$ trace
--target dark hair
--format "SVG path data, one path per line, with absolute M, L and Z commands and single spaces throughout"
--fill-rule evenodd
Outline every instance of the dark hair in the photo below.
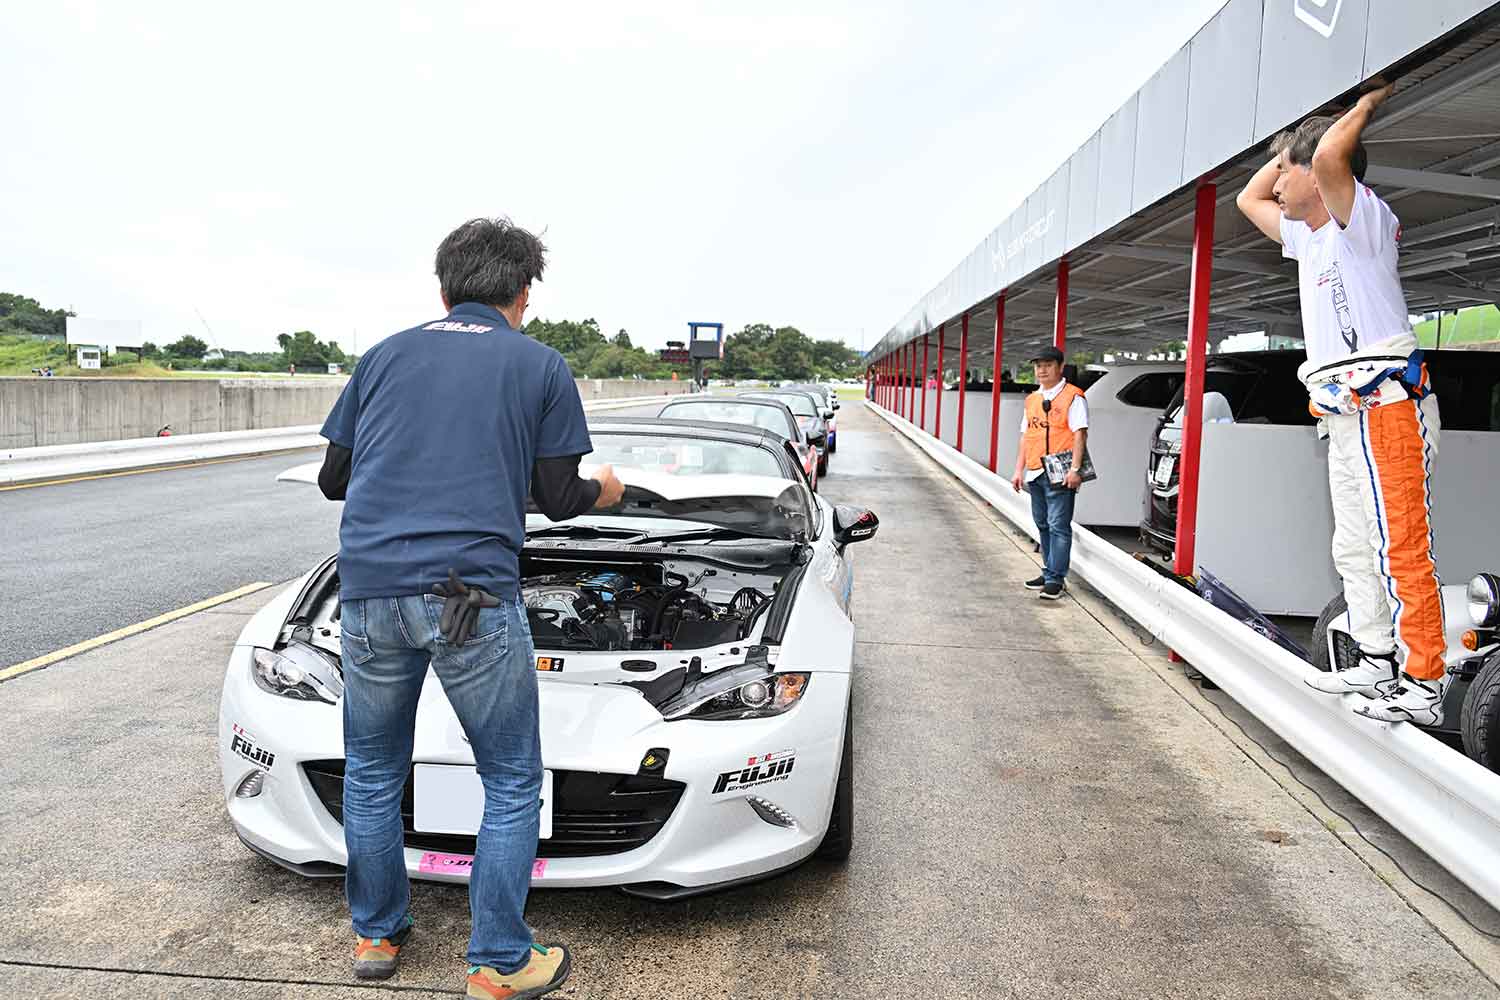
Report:
M 1280 156 L 1284 151 L 1293 165 L 1310 167 L 1319 141 L 1337 119 L 1330 117 L 1314 117 L 1304 121 L 1295 128 L 1281 132 L 1273 140 L 1270 148 L 1273 155 Z M 1356 179 L 1362 182 L 1367 168 L 1368 158 L 1362 143 L 1357 142 L 1351 160 L 1351 171 Z
M 469 220 L 447 236 L 437 250 L 435 268 L 444 297 L 450 307 L 468 302 L 508 307 L 528 285 L 541 279 L 545 266 L 546 248 L 537 236 L 514 225 L 507 217 L 490 219 L 478 218 Z

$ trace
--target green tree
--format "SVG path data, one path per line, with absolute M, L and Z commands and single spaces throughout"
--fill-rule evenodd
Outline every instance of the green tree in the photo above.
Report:
M 160 352 L 157 346 L 151 342 L 146 342 L 141 346 L 140 353 L 142 360 L 157 356 Z
M 12 334 L 42 336 L 64 336 L 66 332 L 66 317 L 75 314 L 63 309 L 50 310 L 43 308 L 38 301 L 28 297 L 7 293 L 0 293 L 0 334 Z
M 626 329 L 621 328 L 611 342 L 616 346 L 628 349 L 633 347 L 630 337 Z
M 184 358 L 201 359 L 208 349 L 208 345 L 200 339 L 192 335 L 188 334 L 166 347 L 166 353 L 173 356 Z
M 789 326 L 779 328 L 775 331 L 769 348 L 770 376 L 778 379 L 807 380 L 813 376 L 813 355 L 812 342 L 798 329 Z
M 291 334 L 280 334 L 277 338 L 278 345 L 282 348 L 283 360 L 285 364 L 309 367 L 323 367 L 331 360 L 340 360 L 344 354 L 334 343 L 324 344 L 319 342 L 312 331 L 302 330 Z M 337 351 L 337 357 L 332 357 L 333 351 Z

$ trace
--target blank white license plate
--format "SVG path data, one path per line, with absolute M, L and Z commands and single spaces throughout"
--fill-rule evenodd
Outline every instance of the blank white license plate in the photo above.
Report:
M 418 764 L 414 765 L 414 805 L 413 826 L 419 832 L 477 836 L 484 810 L 484 789 L 476 768 L 469 766 Z M 539 839 L 549 839 L 552 834 L 552 804 L 553 772 L 544 770 L 541 790 Z
M 1155 474 L 1155 481 L 1158 486 L 1164 487 L 1168 485 L 1175 467 L 1175 455 L 1166 455 L 1159 460 Z

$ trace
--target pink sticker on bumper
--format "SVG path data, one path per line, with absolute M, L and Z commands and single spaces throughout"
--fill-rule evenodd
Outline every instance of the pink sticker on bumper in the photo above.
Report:
M 423 852 L 419 862 L 419 872 L 426 874 L 457 874 L 467 876 L 471 875 L 474 858 L 470 855 L 433 852 Z M 547 866 L 547 859 L 535 859 L 532 868 L 532 879 L 544 877 Z
M 419 863 L 419 872 L 430 874 L 456 874 L 468 876 L 472 873 L 473 856 L 469 855 L 432 852 L 424 852 Z

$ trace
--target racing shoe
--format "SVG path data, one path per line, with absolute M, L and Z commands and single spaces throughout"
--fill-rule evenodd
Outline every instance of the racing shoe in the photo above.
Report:
M 413 926 L 412 916 L 407 915 L 400 930 L 391 938 L 359 938 L 356 944 L 354 962 L 354 976 L 359 979 L 386 979 L 394 975 L 398 968 L 400 951 L 410 936 Z
M 1395 688 L 1382 697 L 1356 707 L 1356 713 L 1376 721 L 1395 722 L 1407 721 L 1422 726 L 1440 726 L 1444 719 L 1443 702 L 1447 684 L 1447 675 L 1437 680 L 1419 680 L 1402 672 Z
M 1359 693 L 1369 697 L 1375 697 L 1391 689 L 1397 679 L 1397 667 L 1394 653 L 1376 654 L 1361 651 L 1360 658 L 1354 666 L 1343 669 L 1334 668 L 1326 672 L 1317 670 L 1305 680 L 1309 687 L 1324 693 L 1338 694 L 1347 693 Z
M 1024 582 L 1024 587 L 1029 590 L 1041 590 L 1045 583 L 1045 579 L 1042 575 Z
M 467 982 L 467 997 L 479 1000 L 520 1000 L 542 996 L 560 987 L 569 976 L 571 960 L 567 949 L 561 945 L 543 946 L 533 944 L 529 963 L 517 972 L 503 973 L 488 966 L 470 966 Z

